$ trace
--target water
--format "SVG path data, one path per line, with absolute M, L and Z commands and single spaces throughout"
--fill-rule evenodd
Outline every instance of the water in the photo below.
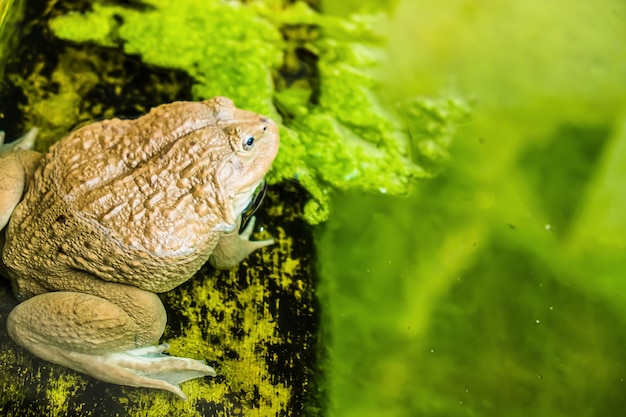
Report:
M 620 414 L 625 407 L 624 303 L 626 264 L 624 167 L 626 163 L 626 92 L 623 86 L 624 51 L 616 42 L 626 32 L 626 11 L 620 2 L 608 1 L 592 5 L 582 2 L 457 2 L 448 3 L 400 1 L 392 29 L 387 91 L 393 98 L 450 88 L 475 98 L 475 113 L 452 148 L 450 164 L 436 180 L 420 183 L 408 199 L 346 194 L 335 196 L 331 221 L 318 230 L 324 318 L 329 332 L 331 412 L 333 416 L 599 416 Z

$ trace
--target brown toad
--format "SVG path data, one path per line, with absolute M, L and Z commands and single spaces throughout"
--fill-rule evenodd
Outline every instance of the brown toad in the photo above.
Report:
M 0 227 L 5 231 L 2 260 L 20 304 L 8 316 L 8 329 L 12 339 L 38 357 L 116 384 L 164 389 L 186 398 L 178 384 L 189 379 L 216 374 L 212 368 L 197 360 L 163 355 L 166 345 L 155 346 L 164 331 L 166 313 L 157 293 L 167 291 L 186 281 L 207 261 L 219 268 L 232 267 L 257 248 L 272 244 L 273 240 L 249 241 L 253 222 L 239 235 L 241 215 L 251 201 L 277 153 L 279 144 L 278 128 L 272 121 L 254 113 L 237 109 L 229 99 L 219 97 L 201 102 L 178 102 L 158 107 L 137 120 L 107 120 L 82 127 L 57 143 L 43 156 L 33 151 L 15 148 L 0 155 Z

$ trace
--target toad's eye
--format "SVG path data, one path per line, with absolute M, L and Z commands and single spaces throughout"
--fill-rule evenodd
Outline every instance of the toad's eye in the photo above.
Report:
M 254 144 L 255 139 L 251 135 L 244 140 L 243 146 L 244 150 L 248 150 L 252 148 Z

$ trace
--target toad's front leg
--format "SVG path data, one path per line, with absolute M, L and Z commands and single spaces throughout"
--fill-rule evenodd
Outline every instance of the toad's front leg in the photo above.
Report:
M 40 358 L 78 371 L 107 382 L 123 385 L 163 389 L 172 392 L 185 399 L 185 395 L 177 385 L 187 380 L 208 375 L 215 376 L 214 370 L 199 360 L 162 355 L 167 345 L 154 346 L 163 332 L 166 320 L 166 313 L 157 295 L 137 288 L 121 284 L 98 281 L 96 286 L 88 287 L 91 293 L 67 292 L 53 292 L 37 295 L 21 303 L 10 313 L 7 323 L 9 333 L 16 342 Z
M 33 129 L 21 138 L 9 144 L 3 144 L 4 138 L 4 132 L 0 131 L 0 229 L 4 228 L 8 222 L 13 211 L 21 199 L 25 188 L 28 181 L 32 175 L 41 157 L 39 153 L 31 150 L 37 135 L 37 129 Z
M 238 264 L 255 250 L 271 245 L 275 243 L 275 239 L 270 239 L 259 241 L 251 241 L 250 237 L 254 229 L 255 223 L 255 217 L 251 217 L 245 229 L 240 234 L 238 231 L 241 220 L 240 218 L 234 231 L 221 237 L 217 245 L 212 252 L 209 262 L 212 266 L 218 269 L 229 269 Z

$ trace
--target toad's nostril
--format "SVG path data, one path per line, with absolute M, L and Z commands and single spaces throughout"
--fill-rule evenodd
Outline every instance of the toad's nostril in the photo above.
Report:
M 264 123 L 267 123 L 269 120 L 265 117 L 260 117 L 260 121 Z

